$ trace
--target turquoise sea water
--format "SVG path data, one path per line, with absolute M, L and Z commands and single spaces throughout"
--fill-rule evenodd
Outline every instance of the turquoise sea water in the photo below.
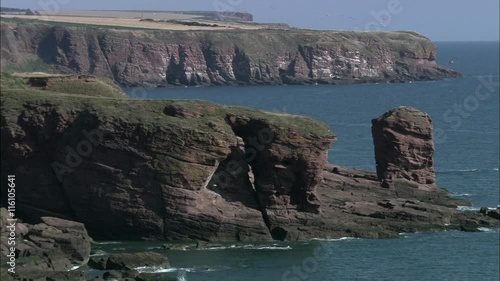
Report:
M 327 123 L 339 139 L 329 152 L 329 162 L 354 168 L 374 170 L 374 154 L 370 128 L 372 120 L 393 107 L 402 105 L 413 106 L 429 113 L 435 125 L 436 153 L 435 159 L 438 184 L 456 196 L 471 201 L 476 209 L 482 206 L 496 207 L 500 204 L 499 183 L 499 42 L 438 42 L 438 62 L 464 73 L 464 78 L 437 81 L 396 84 L 370 84 L 343 86 L 292 86 L 218 87 L 147 89 L 126 89 L 130 96 L 137 98 L 162 99 L 201 99 L 229 105 L 239 105 L 280 112 L 307 115 Z M 291 242 L 263 244 L 230 244 L 206 251 L 177 251 L 165 252 L 174 268 L 161 273 L 191 281 L 256 280 L 487 280 L 499 280 L 499 232 L 485 229 L 478 233 L 449 232 L 429 234 L 403 234 L 400 239 L 376 240 L 354 239 L 350 240 Z M 162 244 L 155 242 L 133 242 L 135 243 L 101 244 L 96 247 L 109 252 L 150 250 Z

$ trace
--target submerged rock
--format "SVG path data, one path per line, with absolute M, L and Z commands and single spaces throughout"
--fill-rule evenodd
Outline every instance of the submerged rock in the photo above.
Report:
M 138 253 L 132 253 L 116 254 L 110 255 L 107 259 L 105 270 L 134 270 L 138 268 L 147 267 L 152 267 L 166 269 L 170 268 L 170 264 L 167 258 L 159 253 L 149 252 L 142 252 Z
M 136 270 L 145 270 L 149 269 L 153 271 L 158 270 L 167 269 L 171 267 L 167 257 L 155 252 L 141 252 L 139 253 L 131 253 L 115 254 L 105 257 L 92 257 L 89 262 L 89 267 L 99 270 L 106 271 L 101 278 L 104 280 L 113 280 L 158 281 L 170 281 L 177 280 L 177 278 L 168 277 L 157 274 L 140 273 Z

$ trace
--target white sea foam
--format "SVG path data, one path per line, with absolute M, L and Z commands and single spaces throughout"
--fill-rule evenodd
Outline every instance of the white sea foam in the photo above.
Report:
M 479 211 L 480 209 L 480 207 L 468 206 L 457 206 L 457 210 L 462 211 Z M 500 208 L 500 204 L 498 207 L 487 207 L 489 211 L 490 210 L 496 210 L 499 206 Z
M 98 253 L 89 255 L 89 257 L 93 257 L 102 256 L 108 255 L 109 254 L 105 252 L 102 252 Z
M 155 267 L 151 266 L 151 267 L 146 266 L 144 267 L 139 267 L 134 269 L 141 273 L 157 273 L 155 274 L 166 273 L 178 272 L 180 273 L 185 272 L 183 273 L 190 272 L 211 272 L 220 271 L 225 269 L 229 269 L 227 267 L 215 268 L 202 267 L 184 268 L 169 268 Z
M 478 230 L 482 232 L 496 232 L 500 231 L 498 229 L 494 229 L 483 227 L 479 227 Z
M 118 244 L 122 244 L 124 242 L 116 241 L 103 241 L 99 242 L 95 242 L 95 244 L 100 245 Z
M 180 271 L 178 274 L 177 279 L 180 281 L 187 281 L 186 274 L 186 272 L 184 271 Z
M 479 207 L 467 206 L 457 206 L 457 210 L 462 211 L 479 211 L 480 209 Z
M 408 233 L 402 232 L 404 233 L 399 233 L 399 237 L 400 236 L 403 238 L 410 238 L 409 233 Z
M 275 244 L 271 245 L 259 245 L 248 244 L 244 245 L 232 245 L 228 246 L 212 247 L 205 248 L 204 250 L 219 250 L 234 249 L 255 250 L 289 250 L 293 249 L 289 246 L 279 246 Z
M 436 171 L 436 173 L 441 174 L 458 173 L 462 173 L 479 172 L 484 172 L 499 171 L 499 169 L 498 168 L 480 169 L 475 168 L 471 168 L 469 169 L 458 169 L 446 170 Z
M 451 195 L 455 197 L 469 197 L 473 195 L 474 194 L 468 193 L 452 193 Z
M 329 241 L 327 242 L 333 241 L 337 241 L 352 240 L 356 240 L 361 238 L 347 237 L 343 237 L 339 238 L 330 239 L 324 238 L 314 238 L 310 240 L 317 241 Z
M 71 267 L 72 268 L 67 271 L 73 271 L 78 269 L 82 266 L 80 265 L 74 265 Z

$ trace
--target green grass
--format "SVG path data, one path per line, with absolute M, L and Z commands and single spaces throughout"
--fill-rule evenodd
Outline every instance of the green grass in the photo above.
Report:
M 39 58 L 35 58 L 35 59 L 28 60 L 28 61 L 22 64 L 8 64 L 2 65 L 2 72 L 7 72 L 11 73 L 18 72 L 53 72 L 54 70 L 53 66 L 46 64 L 43 60 Z
M 89 82 L 85 82 L 84 79 L 72 80 L 65 81 L 48 84 L 50 85 L 45 89 L 53 92 L 72 94 L 92 96 L 125 98 L 126 96 L 122 89 L 117 85 L 110 79 L 104 78 L 100 78 Z
M 9 90 L 24 90 L 28 92 L 35 92 L 43 94 L 54 93 L 69 95 L 78 95 L 100 97 L 123 98 L 127 98 L 127 95 L 123 91 L 113 80 L 106 78 L 98 78 L 91 76 L 86 76 L 64 75 L 55 75 L 39 73 L 34 74 L 28 73 L 16 74 L 2 73 L 0 76 L 0 84 L 2 88 L 2 92 Z M 33 83 L 29 81 L 33 79 L 47 80 L 47 87 L 42 87 L 32 86 Z
M 2 74 L 0 79 L 2 88 L 1 93 L 3 99 L 11 101 L 10 108 L 21 108 L 28 103 L 34 106 L 45 104 L 52 104 L 68 112 L 76 110 L 92 112 L 105 119 L 146 126 L 173 126 L 188 130 L 192 130 L 198 132 L 192 136 L 208 143 L 229 142 L 229 139 L 221 140 L 215 137 L 214 123 L 220 133 L 227 135 L 232 135 L 232 129 L 226 124 L 225 119 L 228 114 L 244 116 L 270 124 L 275 131 L 285 136 L 292 131 L 302 135 L 333 136 L 327 125 L 309 117 L 268 112 L 250 108 L 218 105 L 210 102 L 197 100 L 138 100 L 128 99 L 123 93 L 120 88 L 109 80 L 100 78 L 94 83 L 86 85 L 80 81 L 73 81 L 57 83 L 44 89 L 29 86 L 25 77 L 16 77 L 9 74 Z M 174 117 L 164 114 L 165 106 L 173 106 L 185 112 L 191 112 L 194 117 L 184 118 Z
M 30 88 L 30 87 L 26 80 L 19 77 L 16 77 L 9 73 L 1 73 L 0 76 L 0 89 L 3 91 L 7 89 L 26 89 Z

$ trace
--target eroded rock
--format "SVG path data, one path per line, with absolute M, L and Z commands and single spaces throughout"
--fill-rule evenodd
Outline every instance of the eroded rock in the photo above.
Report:
M 16 274 L 13 278 L 27 278 L 31 276 L 45 277 L 54 275 L 62 279 L 53 279 L 56 280 L 82 280 L 84 275 L 77 273 L 64 273 L 71 269 L 74 265 L 82 265 L 86 264 L 89 258 L 91 237 L 90 239 L 83 224 L 71 221 L 50 217 L 44 217 L 41 223 L 33 225 L 22 223 L 18 223 L 19 229 L 16 225 L 16 242 L 15 246 L 16 250 Z M 8 245 L 9 230 L 6 226 L 8 225 L 9 214 L 5 208 L 0 209 L 1 215 L 1 231 L 2 238 L 1 257 L 2 263 L 6 263 L 10 252 L 9 250 L 12 245 Z M 2 266 L 2 271 L 7 269 Z
M 408 107 L 399 107 L 389 111 L 378 118 L 372 120 L 372 128 L 373 140 L 375 147 L 375 158 L 378 178 L 382 181 L 389 185 L 396 179 L 404 179 L 422 185 L 435 186 L 434 157 L 434 144 L 432 132 L 432 121 L 429 115 L 414 108 Z

